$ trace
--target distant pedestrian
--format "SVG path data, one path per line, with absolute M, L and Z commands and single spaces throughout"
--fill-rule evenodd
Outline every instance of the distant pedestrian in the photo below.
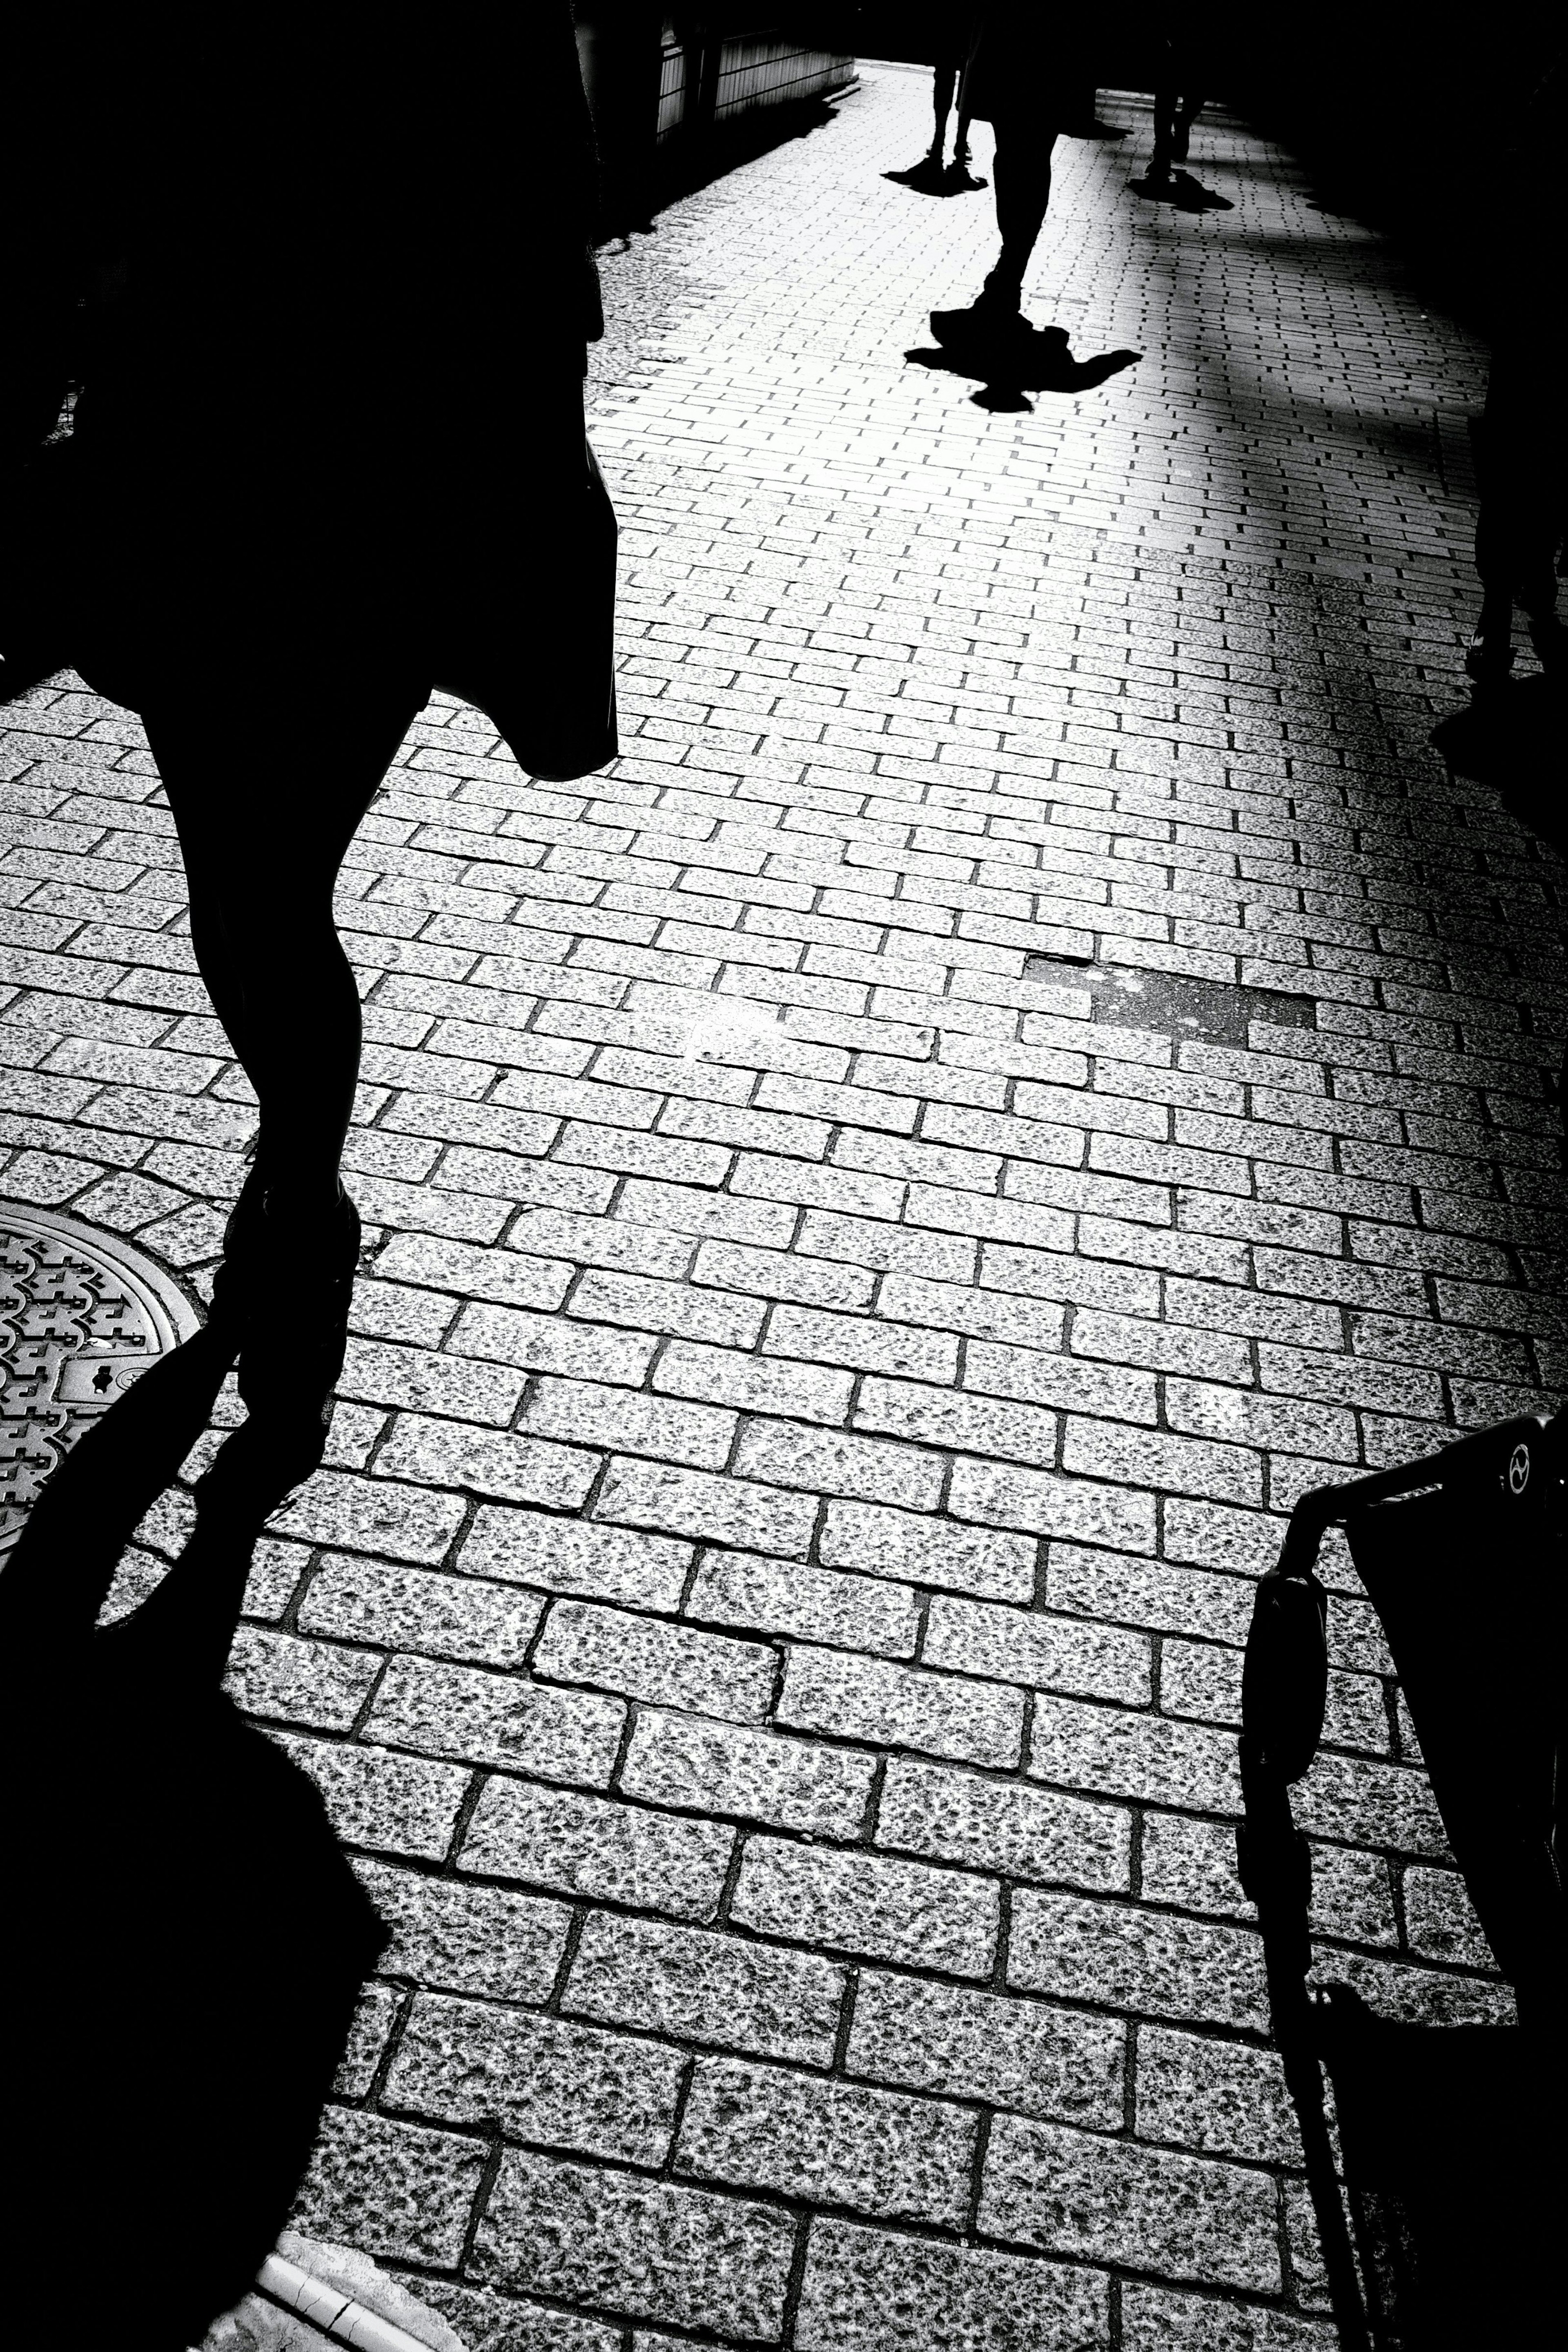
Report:
M 1096 136 L 1094 47 L 1092 36 L 1077 17 L 1045 10 L 1034 0 L 990 0 L 981 8 L 959 94 L 959 106 L 972 119 L 989 120 L 995 133 L 994 186 L 1000 252 L 975 303 L 965 310 L 932 312 L 932 326 L 939 342 L 975 333 L 1015 331 L 1022 327 L 1021 284 L 1046 215 L 1051 184 L 1051 160 L 1058 135 Z
M 971 119 L 962 96 L 962 82 L 973 31 L 970 11 L 954 5 L 937 12 L 933 89 L 934 135 L 927 159 L 939 170 L 944 164 L 946 129 L 956 97 L 959 100 L 952 162 L 960 167 L 971 161 L 968 139 Z
M 1494 203 L 1491 258 L 1492 357 L 1484 411 L 1475 433 L 1479 505 L 1474 562 L 1483 588 L 1480 612 L 1465 668 L 1481 696 L 1504 685 L 1513 667 L 1513 608 L 1523 611 L 1532 648 L 1547 675 L 1568 680 L 1568 630 L 1557 614 L 1557 565 L 1568 527 L 1568 393 L 1555 332 L 1568 240 L 1563 123 L 1568 104 L 1568 55 L 1561 51 L 1528 102 L 1511 165 Z
M 361 1003 L 332 915 L 336 877 L 383 774 L 435 682 L 481 705 L 533 773 L 577 776 L 612 756 L 613 521 L 583 436 L 584 341 L 602 331 L 590 245 L 595 179 L 591 131 L 567 1 L 456 0 L 428 23 L 350 0 L 278 0 L 260 38 L 251 19 L 169 0 L 92 18 L 90 0 L 60 31 L 74 130 L 70 170 L 44 157 L 22 191 L 87 301 L 89 330 L 68 468 L 31 467 L 51 495 L 29 563 L 0 578 L 0 654 L 19 592 L 58 604 L 63 658 L 142 717 L 184 856 L 194 960 L 260 1109 L 256 1160 L 228 1223 L 214 1310 L 243 1324 L 238 1385 L 248 1408 L 319 1452 L 323 1417 L 341 1361 L 361 1222 L 338 1174 L 361 1064 Z M 53 216 L 75 205 L 74 244 Z
M 1154 105 L 1154 150 L 1148 175 L 1151 182 L 1168 182 L 1173 163 L 1184 164 L 1188 161 L 1191 129 L 1205 101 L 1199 86 L 1202 71 L 1197 43 L 1185 26 L 1176 24 L 1157 38 Z

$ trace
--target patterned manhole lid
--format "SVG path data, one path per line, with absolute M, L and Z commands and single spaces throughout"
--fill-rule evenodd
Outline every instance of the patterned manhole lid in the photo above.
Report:
M 171 1278 L 126 1242 L 64 1216 L 0 1202 L 0 1553 L 16 1538 L 28 1508 L 71 1444 L 149 1363 L 195 1332 L 200 1318 Z

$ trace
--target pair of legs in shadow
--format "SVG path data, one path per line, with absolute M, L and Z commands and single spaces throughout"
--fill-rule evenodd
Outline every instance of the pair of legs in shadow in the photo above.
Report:
M 360 1235 L 359 1216 L 340 1184 L 339 1163 L 354 1102 L 362 1034 L 358 988 L 334 925 L 333 893 L 345 855 L 424 693 L 391 670 L 333 680 L 331 693 L 301 693 L 278 742 L 199 691 L 147 707 L 144 725 L 176 824 L 188 884 L 193 949 L 215 1011 L 258 1101 L 259 1124 L 253 1164 L 227 1228 L 224 1262 L 214 1285 L 211 1320 L 235 1344 L 241 1394 L 276 1455 L 287 1451 L 304 1475 L 321 1455 L 328 1401 L 340 1366 Z
M 1125 348 L 1079 362 L 1071 357 L 1066 331 L 1053 326 L 1037 331 L 1024 317 L 1021 307 L 1022 282 L 1047 214 L 1051 188 L 1051 162 L 1059 130 L 1040 122 L 1030 109 L 998 106 L 993 108 L 995 206 L 1001 249 L 977 300 L 966 309 L 931 312 L 931 327 L 937 349 L 915 349 L 905 355 L 910 363 L 980 381 L 976 404 L 994 411 L 1030 410 L 1029 391 L 1073 393 L 1093 388 L 1142 356 Z

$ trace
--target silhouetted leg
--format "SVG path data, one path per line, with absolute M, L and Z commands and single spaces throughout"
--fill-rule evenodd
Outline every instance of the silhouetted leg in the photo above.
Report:
M 944 151 L 946 129 L 958 79 L 957 65 L 950 60 L 937 63 L 934 70 L 933 99 L 935 127 L 930 152 L 933 158 L 940 160 Z M 963 145 L 962 125 L 959 144 Z
M 1171 152 L 1175 161 L 1186 163 L 1189 154 L 1191 128 L 1205 102 L 1202 98 L 1183 95 L 1172 125 Z
M 954 154 L 955 163 L 967 163 L 970 158 L 969 134 L 972 119 L 967 112 L 960 110 L 957 120 Z
M 353 1102 L 361 1039 L 359 992 L 335 929 L 332 900 L 338 868 L 420 700 L 400 686 L 358 701 L 347 689 L 339 707 L 300 714 L 274 739 L 235 734 L 216 710 L 195 702 L 146 713 L 147 734 L 173 812 L 186 868 L 194 951 L 216 1011 L 256 1094 L 268 1184 L 301 1215 L 336 1202 L 339 1160 Z
M 1148 176 L 1152 181 L 1169 177 L 1176 139 L 1176 120 L 1178 93 L 1173 84 L 1156 85 L 1154 100 L 1154 150 Z
M 1051 158 L 1057 132 L 1030 115 L 1007 115 L 995 118 L 996 149 L 993 171 L 998 226 L 1001 239 L 1001 254 L 985 283 L 985 299 L 994 307 L 1018 309 L 1023 278 L 1045 218 L 1051 190 Z

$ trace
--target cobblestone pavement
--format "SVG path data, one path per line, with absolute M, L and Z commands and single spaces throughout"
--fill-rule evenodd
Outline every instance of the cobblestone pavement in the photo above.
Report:
M 1232 1847 L 1239 1643 L 1295 1494 L 1552 1395 L 1564 1361 L 1555 1115 L 1547 1081 L 1564 1024 L 1558 867 L 1480 788 L 1450 782 L 1425 738 L 1460 696 L 1471 514 L 1463 416 L 1479 397 L 1481 354 L 1414 297 L 1375 237 L 1313 207 L 1301 170 L 1223 116 L 1198 128 L 1193 169 L 1234 208 L 1187 214 L 1130 194 L 1147 110 L 1107 101 L 1132 140 L 1067 147 L 1030 299 L 1085 358 L 1125 345 L 1143 356 L 1101 388 L 988 412 L 961 380 L 905 361 L 932 304 L 967 299 L 991 253 L 989 194 L 938 204 L 883 179 L 925 143 L 925 80 L 875 68 L 831 124 L 689 199 L 606 274 L 614 329 L 595 389 L 596 440 L 622 518 L 623 759 L 577 788 L 528 782 L 475 712 L 443 700 L 417 724 L 350 861 L 341 909 L 369 997 L 364 1095 L 348 1160 L 371 1234 L 331 1457 L 261 1547 L 234 1687 L 310 1764 L 397 1935 L 329 2114 L 302 2225 L 416 2270 L 470 2344 L 576 2352 L 781 2342 L 805 2352 L 1328 2350 L 1321 2276 Z M 193 969 L 172 832 L 136 723 L 67 682 L 5 714 L 5 1193 L 117 1230 L 200 1280 L 251 1118 Z M 1320 1966 L 1401 2015 L 1486 2017 L 1502 1999 L 1451 1870 L 1370 1611 L 1337 1560 L 1331 1739 L 1301 1795 L 1316 1851 Z M 139 1590 L 183 1517 L 176 1496 L 125 1577 Z M 267 1931 L 290 1946 L 286 1864 Z

